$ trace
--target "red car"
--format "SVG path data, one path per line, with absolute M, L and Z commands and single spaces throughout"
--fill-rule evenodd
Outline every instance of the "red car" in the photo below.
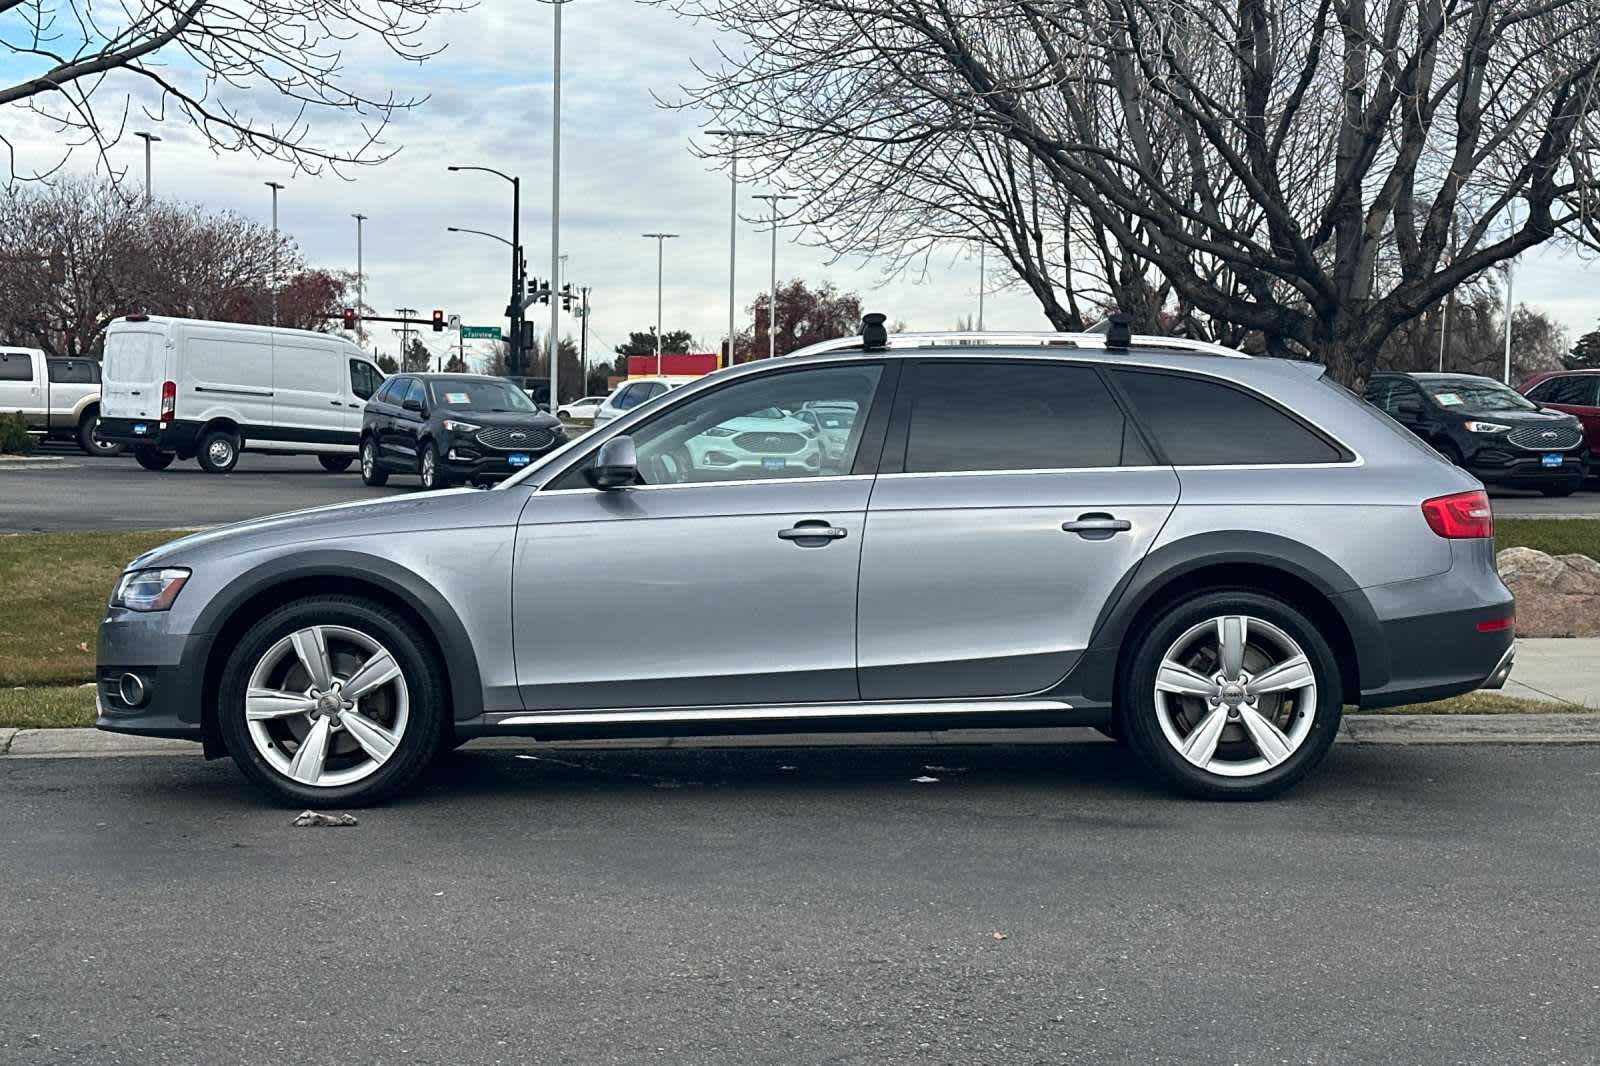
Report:
M 1571 370 L 1536 373 L 1521 385 L 1520 391 L 1527 398 L 1544 406 L 1574 415 L 1582 422 L 1589 454 L 1591 471 L 1600 471 L 1600 370 Z

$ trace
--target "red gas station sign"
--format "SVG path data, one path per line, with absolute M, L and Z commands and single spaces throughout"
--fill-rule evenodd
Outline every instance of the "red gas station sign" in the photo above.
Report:
M 661 357 L 658 371 L 656 355 L 629 355 L 628 360 L 628 377 L 648 376 L 657 374 L 668 375 L 698 376 L 710 373 L 718 369 L 719 357 L 717 353 L 684 353 L 672 354 L 664 353 Z

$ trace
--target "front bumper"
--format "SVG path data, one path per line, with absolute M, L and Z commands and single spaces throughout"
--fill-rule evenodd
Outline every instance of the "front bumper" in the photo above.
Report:
M 510 477 L 536 462 L 555 448 L 519 453 L 508 453 L 462 444 L 453 444 L 445 451 L 442 467 L 454 479 L 468 482 L 498 480 Z M 527 455 L 527 462 L 514 465 L 509 457 L 513 454 Z
M 171 632 L 168 612 L 136 612 L 108 608 L 100 626 L 97 650 L 96 728 L 135 735 L 195 740 L 205 740 L 202 716 L 205 661 L 212 641 L 209 635 Z M 141 689 L 140 698 L 131 703 L 124 696 L 131 689 Z M 138 686 L 122 684 L 126 674 L 138 677 Z
M 1565 453 L 1540 453 L 1508 448 L 1486 447 L 1467 460 L 1464 467 L 1486 484 L 1508 487 L 1538 487 L 1544 485 L 1569 483 L 1583 479 L 1588 474 L 1588 461 L 1584 450 L 1581 446 Z M 1543 454 L 1559 454 L 1563 457 L 1560 466 L 1545 466 L 1542 458 Z

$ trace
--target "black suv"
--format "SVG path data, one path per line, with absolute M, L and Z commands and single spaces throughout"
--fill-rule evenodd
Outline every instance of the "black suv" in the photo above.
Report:
M 1573 415 L 1545 409 L 1494 379 L 1474 375 L 1439 373 L 1378 373 L 1367 382 L 1366 399 L 1401 423 L 1455 464 L 1468 470 L 1486 484 L 1539 490 L 1548 496 L 1565 496 L 1575 492 L 1588 472 L 1582 425 Z
M 383 485 L 391 473 L 418 474 L 425 490 L 448 487 L 459 482 L 481 483 L 509 476 L 566 441 L 557 418 L 539 411 L 523 391 L 503 378 L 478 375 L 426 373 L 391 376 L 365 406 L 360 444 L 362 478 L 367 485 Z

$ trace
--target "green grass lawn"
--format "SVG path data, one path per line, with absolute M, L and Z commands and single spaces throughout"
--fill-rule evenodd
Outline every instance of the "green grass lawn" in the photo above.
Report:
M 1497 551 L 1516 546 L 1530 547 L 1553 555 L 1578 553 L 1600 560 L 1600 519 L 1558 518 L 1539 519 L 1517 518 L 1505 518 L 1496 516 L 1494 524 Z
M 22 685 L 70 685 L 94 681 L 96 631 L 114 583 L 128 561 L 148 549 L 182 535 L 179 531 L 136 531 L 0 535 L 0 586 L 6 597 L 0 605 L 0 690 Z

